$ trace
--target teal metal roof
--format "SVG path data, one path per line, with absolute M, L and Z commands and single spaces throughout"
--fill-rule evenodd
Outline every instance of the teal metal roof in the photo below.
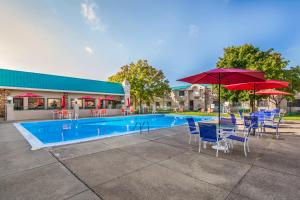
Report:
M 119 83 L 114 83 L 110 82 L 93 80 L 69 77 L 46 74 L 28 72 L 12 70 L 4 69 L 0 69 L 0 86 L 3 87 L 29 88 L 36 89 L 54 90 L 65 91 L 73 91 L 84 92 L 99 93 L 120 94 L 124 94 L 123 86 Z
M 184 90 L 191 86 L 192 85 L 185 85 L 183 86 L 176 86 L 170 88 L 173 90 Z
M 180 86 L 176 86 L 170 88 L 173 90 L 184 90 L 191 86 L 191 84 L 187 84 L 189 85 Z M 198 84 L 203 86 L 205 87 L 210 88 L 211 88 L 211 85 L 207 84 Z

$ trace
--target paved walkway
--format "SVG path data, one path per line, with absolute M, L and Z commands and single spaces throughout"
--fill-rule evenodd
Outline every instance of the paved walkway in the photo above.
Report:
M 195 143 L 188 145 L 187 127 L 181 127 L 152 131 L 148 134 L 146 133 L 115 137 L 101 140 L 46 149 L 31 151 L 29 145 L 11 123 L 0 123 L 0 199 L 7 200 L 13 199 L 28 200 L 66 199 L 71 200 L 92 200 L 101 199 L 110 200 L 125 199 L 132 200 L 139 199 L 143 200 L 147 199 L 160 200 L 172 199 L 199 200 L 206 199 L 249 200 L 288 199 L 295 200 L 300 198 L 300 122 L 286 121 L 280 130 L 282 135 L 280 140 L 274 140 L 271 135 L 265 135 L 259 139 L 252 136 L 250 145 L 251 151 L 248 157 L 244 157 L 242 146 L 235 144 L 234 151 L 229 154 L 219 153 L 219 157 L 215 158 L 215 152 L 209 147 L 201 152 L 197 153 L 198 147 Z

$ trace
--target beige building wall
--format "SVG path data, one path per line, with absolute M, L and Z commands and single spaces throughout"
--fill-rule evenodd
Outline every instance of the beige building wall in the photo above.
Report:
M 187 88 L 180 90 L 172 90 L 170 94 L 169 94 L 163 98 L 155 98 L 154 101 L 155 106 L 156 104 L 157 109 L 178 109 L 180 108 L 184 110 L 204 110 L 208 108 L 212 104 L 213 100 L 211 89 L 199 84 L 195 84 L 188 87 Z M 153 106 L 152 104 L 151 107 Z

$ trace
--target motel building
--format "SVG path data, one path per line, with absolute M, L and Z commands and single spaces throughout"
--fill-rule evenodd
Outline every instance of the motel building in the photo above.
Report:
M 123 84 L 104 81 L 92 80 L 80 78 L 62 76 L 28 72 L 4 69 L 0 69 L 0 118 L 10 121 L 11 120 L 21 120 L 50 119 L 57 118 L 56 113 L 63 110 L 69 111 L 69 117 L 72 117 L 72 111 L 76 100 L 79 107 L 79 117 L 90 117 L 94 111 L 105 111 L 105 116 L 121 115 L 123 111 L 129 108 L 130 104 L 130 84 L 125 80 Z

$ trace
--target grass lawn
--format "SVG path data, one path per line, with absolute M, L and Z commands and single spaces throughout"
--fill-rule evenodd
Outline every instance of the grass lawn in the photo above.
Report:
M 190 112 L 172 112 L 172 114 L 187 115 L 203 116 L 218 116 L 218 113 L 208 113 L 198 112 L 194 111 L 194 112 L 192 111 L 188 111 Z M 229 117 L 229 114 L 225 113 L 227 114 L 221 114 L 221 116 L 225 117 Z
M 196 112 L 191 111 L 187 112 L 176 112 L 178 113 L 172 112 L 172 114 L 187 115 L 203 116 L 217 116 L 217 113 L 208 113 Z M 284 116 L 284 120 L 300 120 L 300 115 L 296 115 L 292 114 L 294 115 L 288 115 Z M 221 114 L 221 116 L 225 117 L 229 117 L 229 114 Z M 236 113 L 235 113 L 237 118 L 239 115 Z M 246 112 L 245 114 L 247 114 Z

